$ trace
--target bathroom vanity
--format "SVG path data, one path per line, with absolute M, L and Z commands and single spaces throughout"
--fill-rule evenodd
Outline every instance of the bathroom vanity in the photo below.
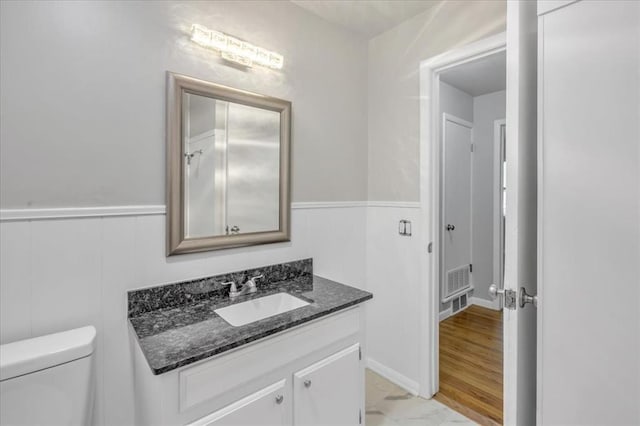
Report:
M 129 292 L 129 316 L 135 359 L 136 423 L 143 425 L 358 425 L 364 414 L 364 372 L 363 367 L 364 317 L 361 303 L 373 297 L 369 293 L 313 275 L 311 259 L 295 262 Z M 231 306 L 244 311 L 272 309 L 270 298 L 277 301 L 284 312 L 241 325 L 235 319 L 228 323 L 218 313 Z M 229 289 L 221 283 L 236 280 L 243 283 L 257 274 L 266 276 L 257 285 L 257 292 L 229 299 Z M 290 310 L 284 301 L 292 296 L 300 302 Z

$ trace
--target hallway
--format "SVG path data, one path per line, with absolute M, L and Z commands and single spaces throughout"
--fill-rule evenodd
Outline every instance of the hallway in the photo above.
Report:
M 439 324 L 440 338 L 440 390 L 434 399 L 460 412 L 469 418 L 483 425 L 503 424 L 503 341 L 502 312 L 473 305 L 463 311 L 443 321 Z

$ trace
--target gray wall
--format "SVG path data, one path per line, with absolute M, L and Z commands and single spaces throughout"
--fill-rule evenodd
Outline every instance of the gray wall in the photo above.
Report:
M 447 113 L 472 123 L 474 122 L 474 98 L 467 93 L 455 87 L 443 82 L 440 82 L 440 118 L 439 124 L 442 125 L 441 117 L 443 113 Z
M 0 12 L 0 92 L 0 205 L 4 208 L 27 208 L 165 204 L 165 72 L 169 70 L 243 89 L 293 101 L 293 201 L 320 201 L 365 200 L 367 195 L 367 42 L 287 2 L 270 1 L 214 2 L 145 1 L 107 2 L 2 2 Z M 247 70 L 229 65 L 187 40 L 191 23 L 200 23 L 284 54 L 285 64 L 281 72 L 256 68 Z
M 494 194 L 494 167 L 498 167 L 494 162 L 494 120 L 505 119 L 506 107 L 506 91 L 500 91 L 479 96 L 473 98 L 474 131 L 473 206 L 473 216 L 472 220 L 473 232 L 473 241 L 472 245 L 473 263 L 474 296 L 484 299 L 489 300 L 488 287 L 498 279 L 494 275 Z
M 419 129 L 419 65 L 421 61 L 446 51 L 504 31 L 506 22 L 506 1 L 451 1 L 443 2 L 369 41 L 369 107 L 368 200 L 393 201 L 419 201 Z

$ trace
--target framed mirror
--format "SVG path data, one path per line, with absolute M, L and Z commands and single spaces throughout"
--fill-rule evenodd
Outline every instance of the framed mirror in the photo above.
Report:
M 171 255 L 285 241 L 290 241 L 290 148 L 291 102 L 244 91 L 169 72 L 167 76 L 167 255 Z

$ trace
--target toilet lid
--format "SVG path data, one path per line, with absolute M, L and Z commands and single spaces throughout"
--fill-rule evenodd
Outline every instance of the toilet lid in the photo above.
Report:
M 92 326 L 87 326 L 81 328 L 0 345 L 0 381 L 31 373 L 85 357 L 91 355 L 95 348 L 96 329 Z

